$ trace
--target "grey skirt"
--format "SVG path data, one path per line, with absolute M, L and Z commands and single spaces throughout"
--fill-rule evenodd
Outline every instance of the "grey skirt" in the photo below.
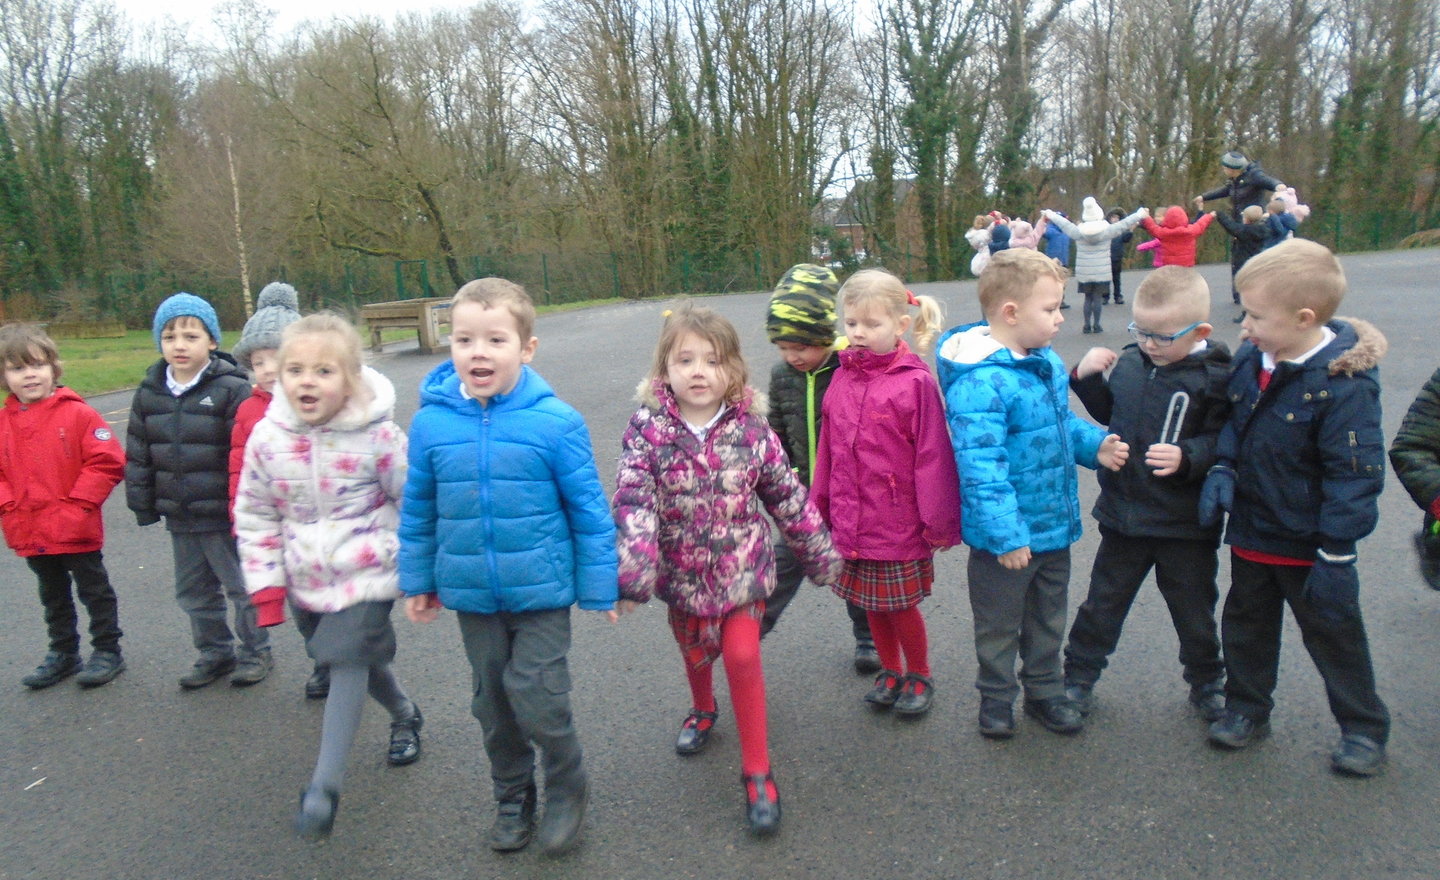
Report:
M 307 654 L 319 665 L 359 665 L 368 666 L 393 662 L 396 651 L 396 638 L 390 619 L 394 601 L 362 602 L 340 611 L 321 613 L 292 607 L 297 627 L 305 638 Z

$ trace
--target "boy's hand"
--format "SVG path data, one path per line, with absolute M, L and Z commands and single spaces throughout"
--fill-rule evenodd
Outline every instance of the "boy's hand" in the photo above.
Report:
M 1088 350 L 1077 365 L 1075 371 L 1076 379 L 1082 379 L 1111 368 L 1118 358 L 1118 354 L 1112 350 L 1102 347 L 1095 347 Z
M 1148 207 L 1142 206 L 1139 210 L 1140 214 L 1142 218 L 1148 218 L 1152 216 L 1152 212 Z
M 1355 570 L 1355 554 L 1335 557 L 1330 556 L 1321 550 L 1304 583 L 1303 595 L 1321 617 L 1333 623 L 1339 623 L 1353 616 L 1358 602 L 1358 576 Z
M 1025 546 L 1005 553 L 997 557 L 1000 564 L 1008 570 L 1021 570 L 1030 564 L 1032 554 L 1029 547 Z
M 1110 470 L 1117 471 L 1122 468 L 1128 459 L 1129 447 L 1117 434 L 1110 434 L 1105 437 L 1100 446 L 1097 456 L 1098 463 Z
M 605 612 L 606 619 L 612 623 L 618 622 L 621 617 L 627 614 L 632 613 L 642 604 L 632 600 L 627 600 L 621 599 L 616 602 L 613 610 Z
M 407 618 L 413 623 L 431 623 L 437 619 L 441 605 L 436 594 L 429 593 L 411 596 L 406 599 L 405 610 Z
M 1227 465 L 1214 465 L 1209 469 L 1201 491 L 1198 508 L 1199 524 L 1206 527 L 1217 525 L 1220 521 L 1222 511 L 1229 512 L 1233 505 L 1236 474 L 1233 468 Z
M 1177 472 L 1183 463 L 1183 455 L 1179 446 L 1172 444 L 1162 444 L 1150 445 L 1146 451 L 1145 465 L 1153 469 L 1155 477 L 1164 477 L 1169 476 Z

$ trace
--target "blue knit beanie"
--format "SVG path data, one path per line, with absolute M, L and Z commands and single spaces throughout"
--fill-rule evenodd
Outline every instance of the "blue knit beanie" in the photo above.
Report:
M 168 298 L 160 304 L 155 314 L 152 327 L 153 336 L 157 349 L 161 349 L 161 339 L 164 328 L 172 320 L 179 317 L 193 317 L 203 323 L 212 339 L 218 347 L 221 341 L 221 330 L 216 312 L 210 304 L 202 298 L 186 292 L 179 292 Z

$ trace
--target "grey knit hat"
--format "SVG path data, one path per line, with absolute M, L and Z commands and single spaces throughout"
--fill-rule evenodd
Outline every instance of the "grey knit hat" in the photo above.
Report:
M 1238 170 L 1245 168 L 1248 163 L 1247 157 L 1243 154 L 1237 151 L 1231 150 L 1222 155 L 1220 162 L 1225 167 Z
M 287 283 L 276 281 L 265 286 L 258 297 L 256 310 L 246 323 L 232 353 L 241 366 L 248 370 L 252 368 L 251 355 L 254 351 L 265 349 L 279 349 L 282 331 L 290 324 L 301 318 L 298 308 L 298 296 L 294 287 Z

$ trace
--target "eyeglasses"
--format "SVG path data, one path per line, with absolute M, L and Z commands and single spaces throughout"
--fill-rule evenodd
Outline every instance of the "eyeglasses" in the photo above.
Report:
M 1168 348 L 1178 339 L 1198 327 L 1202 322 L 1198 321 L 1172 335 L 1154 333 L 1140 330 L 1133 322 L 1128 325 L 1127 329 L 1131 337 L 1137 341 L 1143 343 L 1147 341 L 1159 348 Z

